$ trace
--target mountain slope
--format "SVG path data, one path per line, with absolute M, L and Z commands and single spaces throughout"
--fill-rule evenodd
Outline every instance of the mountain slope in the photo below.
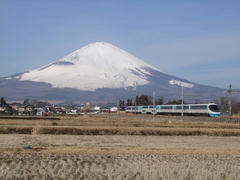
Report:
M 97 42 L 88 45 L 48 65 L 32 71 L 25 73 L 21 75 L 20 80 L 26 80 L 38 82 L 43 82 L 50 83 L 52 87 L 61 88 L 74 88 L 79 90 L 94 91 L 99 88 L 122 88 L 131 86 L 142 85 L 149 83 L 146 77 L 150 72 L 145 69 L 149 69 L 158 70 L 137 58 L 131 55 L 125 51 L 118 48 L 108 43 Z
M 154 90 L 157 98 L 163 96 L 167 99 L 181 99 L 181 87 L 169 84 L 170 80 L 178 80 L 183 82 L 190 83 L 186 80 L 166 74 L 123 50 L 116 47 L 108 43 L 97 42 L 88 45 L 54 62 L 37 69 L 24 73 L 5 78 L 0 79 L 0 95 L 10 99 L 26 99 L 24 98 L 47 100 L 61 100 L 65 102 L 72 103 L 90 101 L 97 103 L 116 103 L 118 99 L 132 98 L 137 95 L 142 94 L 152 95 Z M 191 100 L 210 101 L 226 95 L 223 89 L 200 85 L 193 83 L 193 88 L 185 88 L 185 96 Z

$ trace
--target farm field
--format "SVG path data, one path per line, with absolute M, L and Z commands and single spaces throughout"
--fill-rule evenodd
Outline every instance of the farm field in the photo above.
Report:
M 115 115 L 108 114 L 110 115 L 95 115 L 73 116 L 47 117 L 20 117 L 23 119 L 13 119 L 13 117 L 0 117 L 0 134 L 7 134 L 11 133 L 24 134 L 58 134 L 81 135 L 157 135 L 155 136 L 164 135 L 181 135 L 185 136 L 192 135 L 224 136 L 240 136 L 240 122 L 238 118 L 234 119 L 199 117 L 184 117 L 183 119 L 179 116 L 160 116 L 124 114 Z
M 231 121 L 201 117 L 178 117 L 170 116 L 114 115 L 97 115 L 91 116 L 85 115 L 83 116 L 67 117 L 67 116 L 50 119 L 36 119 L 32 118 L 24 119 L 10 119 L 7 117 L 1 117 L 0 122 L 0 179 L 239 179 L 240 173 L 240 127 L 236 119 Z M 29 149 L 23 149 L 28 143 L 32 147 Z M 168 136 L 161 132 L 169 132 Z M 200 132 L 193 135 L 193 132 Z

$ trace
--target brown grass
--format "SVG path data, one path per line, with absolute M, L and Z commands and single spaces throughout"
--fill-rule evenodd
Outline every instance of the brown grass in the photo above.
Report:
M 32 128 L 30 127 L 0 127 L 0 134 L 31 134 L 32 130 Z
M 24 119 L 0 119 L 0 134 L 12 133 L 25 134 L 61 134 L 84 135 L 153 135 L 157 136 L 168 135 L 173 136 L 178 135 L 187 136 L 198 135 L 221 136 L 240 136 L 240 124 L 221 122 L 215 122 L 214 118 L 198 117 L 184 117 L 184 120 L 180 117 L 158 116 L 126 115 L 108 115 L 100 116 L 102 115 L 91 116 L 86 115 L 82 116 L 77 116 L 47 117 L 51 119 L 42 118 L 44 119 L 26 119 L 26 117 L 21 117 Z M 57 121 L 57 126 L 53 128 L 53 119 Z
M 0 127 L 0 134 L 54 134 L 77 135 L 141 135 L 150 136 L 148 135 L 155 136 L 197 136 L 201 135 L 216 136 L 240 136 L 240 129 L 218 129 L 212 128 L 214 129 L 208 128 L 153 128 L 131 127 L 59 127 L 55 127 L 43 126 L 38 125 L 33 127 L 16 127 L 10 126 Z
M 112 153 L 102 154 L 95 153 L 89 154 L 53 153 L 31 152 L 29 151 L 25 153 L 20 152 L 0 153 L 0 179 L 87 179 L 91 180 L 98 179 L 177 179 L 181 180 L 192 179 L 239 179 L 239 156 L 227 155 L 197 154 L 191 155 L 179 154 L 124 154 Z
M 0 119 L 0 179 L 115 179 L 216 179 L 239 179 L 239 159 L 240 152 L 239 137 L 216 137 L 219 136 L 240 136 L 240 124 L 216 121 L 214 119 L 194 117 L 187 117 L 183 119 L 179 117 L 157 116 L 113 115 L 96 116 L 62 117 L 57 122 L 57 126 L 52 125 L 54 121 L 50 119 Z M 32 149 L 26 149 L 22 148 L 27 144 L 31 144 Z M 89 136 L 70 136 L 72 135 L 91 135 Z M 123 136 L 110 136 L 112 135 L 125 135 Z M 26 135 L 15 135 L 17 134 L 28 134 Z M 56 136 L 48 134 L 57 134 Z
M 36 135 L 41 133 L 41 128 L 40 124 L 35 124 L 37 125 L 33 127 L 31 131 L 32 136 L 33 135 Z
M 0 148 L 0 153 L 4 152 L 8 152 L 15 153 L 13 152 L 22 153 L 28 153 L 39 152 L 49 154 L 49 153 L 60 154 L 110 154 L 108 153 L 115 154 L 149 154 L 154 155 L 152 154 L 167 155 L 173 154 L 178 155 L 211 155 L 240 155 L 240 149 L 229 149 L 223 148 L 225 149 L 214 148 L 208 149 L 210 148 L 201 148 L 203 149 L 195 148 L 158 148 L 136 147 L 95 147 L 83 146 L 79 147 L 71 146 L 59 146 L 59 147 L 37 148 L 26 149 L 20 148 Z
M 118 116 L 89 116 L 86 115 L 82 116 L 74 116 L 68 117 L 70 116 L 55 117 L 59 126 L 89 126 L 87 127 L 93 126 L 97 127 L 101 126 L 118 127 L 166 127 L 173 128 L 177 127 L 198 128 L 213 128 L 240 129 L 240 124 L 233 123 L 229 122 L 216 122 L 214 118 L 208 118 L 207 117 L 208 121 L 202 121 L 202 118 L 191 117 L 184 117 L 184 121 L 180 117 L 156 116 L 125 116 L 120 115 Z M 41 119 L 27 119 L 26 120 L 24 116 L 21 120 L 15 119 L 0 119 L 0 125 L 15 125 L 32 126 L 38 124 L 42 126 L 51 126 L 53 121 L 45 118 Z M 204 116 L 203 119 L 207 119 Z M 191 119 L 192 118 L 192 122 Z
M 239 155 L 240 153 L 240 149 L 220 149 L 214 148 L 210 149 L 206 148 L 201 149 L 197 148 L 157 148 L 135 147 L 87 147 L 89 146 L 83 147 L 84 146 L 78 147 L 68 147 L 62 146 L 64 147 L 48 148 L 35 148 L 28 150 L 23 150 L 15 149 L 19 152 L 25 153 L 29 153 L 29 151 L 35 151 L 39 152 L 40 151 L 43 153 L 47 153 L 68 154 L 107 154 L 111 153 L 122 154 L 155 154 L 168 155 L 172 154 L 179 155 L 191 155 L 195 154 L 202 155 L 210 155 L 212 154 L 217 155 L 215 154 L 222 155 Z M 10 151 L 14 152 L 16 150 L 12 149 L 8 149 L 8 151 Z
M 0 116 L 0 119 L 8 120 L 11 119 L 15 119 L 13 120 L 18 119 L 27 120 L 25 119 L 30 120 L 60 120 L 60 118 L 56 117 L 41 116 Z

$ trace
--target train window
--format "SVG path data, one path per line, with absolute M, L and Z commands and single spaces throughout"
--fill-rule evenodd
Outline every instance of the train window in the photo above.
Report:
M 219 112 L 219 109 L 217 105 L 209 105 L 209 109 L 214 112 Z
M 176 106 L 176 108 L 177 110 L 182 109 L 182 106 Z
M 172 106 L 162 106 L 161 109 L 172 109 Z
M 194 110 L 199 109 L 206 109 L 206 105 L 198 105 L 194 106 L 191 106 L 191 109 L 196 109 Z
M 176 106 L 177 111 L 178 110 L 181 110 L 182 108 L 182 106 Z M 183 106 L 183 109 L 189 109 L 189 106 Z
M 143 108 L 148 108 L 148 106 L 143 106 Z
M 157 106 L 149 106 L 149 108 L 155 108 Z

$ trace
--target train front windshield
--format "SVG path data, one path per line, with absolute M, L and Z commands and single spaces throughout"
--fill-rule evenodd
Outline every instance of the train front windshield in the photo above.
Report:
M 219 109 L 217 105 L 209 105 L 209 109 L 214 112 L 219 112 Z

